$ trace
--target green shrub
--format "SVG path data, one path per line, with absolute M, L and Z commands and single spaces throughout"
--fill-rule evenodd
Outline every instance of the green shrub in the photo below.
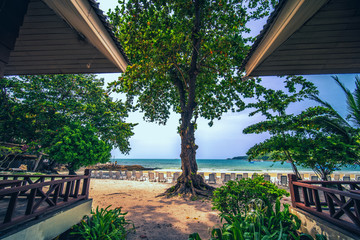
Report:
M 84 239 L 94 240 L 111 239 L 117 240 L 120 239 L 125 239 L 128 232 L 134 229 L 134 225 L 129 221 L 124 219 L 127 213 L 121 213 L 121 208 L 116 208 L 112 210 L 108 209 L 112 206 L 109 206 L 105 209 L 101 208 L 100 211 L 97 207 L 95 212 L 91 211 L 92 217 L 85 216 L 81 223 L 73 227 L 72 235 L 76 235 Z
M 286 190 L 280 189 L 274 184 L 264 180 L 263 176 L 260 176 L 252 180 L 248 178 L 235 181 L 230 181 L 223 186 L 219 188 L 214 191 L 214 195 L 212 199 L 213 209 L 219 210 L 221 213 L 230 214 L 234 216 L 244 213 L 245 210 L 248 209 L 249 205 L 271 205 L 275 203 L 276 199 L 281 198 L 285 195 L 285 196 L 289 196 L 289 194 Z
M 289 212 L 289 205 L 285 204 L 282 206 L 284 207 L 282 211 L 280 209 L 280 200 L 277 199 L 274 207 L 269 203 L 266 207 L 254 205 L 256 206 L 252 209 L 247 209 L 245 214 L 240 214 L 236 216 L 229 214 L 220 214 L 221 218 L 226 221 L 221 228 L 214 228 L 211 233 L 211 240 L 301 240 L 314 240 L 310 235 L 304 234 L 298 234 L 301 222 L 298 217 Z M 189 240 L 201 240 L 200 236 L 196 233 L 189 235 Z M 322 235 L 317 235 L 315 240 L 326 240 L 326 238 Z

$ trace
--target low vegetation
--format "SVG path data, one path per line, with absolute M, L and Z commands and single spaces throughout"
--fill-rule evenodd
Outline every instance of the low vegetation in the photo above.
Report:
M 84 218 L 80 224 L 74 226 L 73 230 L 70 234 L 75 236 L 77 240 L 78 239 L 98 239 L 96 240 L 108 239 L 119 240 L 126 239 L 127 234 L 135 229 L 131 221 L 124 219 L 127 212 L 123 213 L 121 212 L 121 208 L 109 209 L 111 205 L 104 209 L 102 207 L 99 211 L 98 206 L 95 211 L 96 212 L 91 211 L 92 217 L 84 216 Z
M 282 209 L 280 199 L 284 196 L 289 196 L 286 191 L 278 188 L 274 184 L 267 182 L 261 176 L 254 179 L 243 179 L 236 181 L 229 181 L 226 185 L 221 187 L 214 191 L 214 196 L 212 200 L 214 208 L 220 211 L 219 217 L 223 223 L 222 227 L 218 228 L 214 227 L 212 231 L 210 240 L 220 239 L 223 240 L 270 240 L 274 239 L 281 240 L 310 240 L 314 239 L 310 235 L 299 233 L 301 222 L 296 215 L 290 213 L 288 204 L 283 204 Z M 201 240 L 199 233 L 194 233 L 189 236 L 189 240 Z M 325 240 L 326 238 L 321 235 L 317 235 L 316 240 Z

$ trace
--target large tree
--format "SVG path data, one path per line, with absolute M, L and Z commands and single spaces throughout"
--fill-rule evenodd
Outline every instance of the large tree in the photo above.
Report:
M 198 147 L 195 143 L 195 133 L 197 120 L 200 116 L 210 121 L 209 125 L 213 125 L 213 120 L 221 118 L 222 114 L 230 110 L 234 111 L 243 109 L 244 104 L 239 95 L 247 90 L 254 81 L 243 82 L 241 78 L 241 64 L 249 49 L 252 38 L 243 37 L 250 31 L 247 25 L 251 20 L 258 19 L 267 15 L 271 5 L 275 4 L 276 0 L 216 0 L 212 1 L 200 0 L 176 0 L 172 1 L 131 0 L 127 1 L 119 1 L 120 6 L 109 12 L 109 16 L 114 28 L 115 34 L 125 46 L 125 51 L 133 64 L 129 66 L 125 74 L 117 81 L 113 83 L 114 90 L 127 94 L 128 102 L 144 113 L 144 120 L 165 124 L 170 114 L 171 109 L 180 115 L 180 125 L 178 129 L 181 139 L 181 162 L 182 174 L 174 188 L 167 190 L 166 195 L 189 194 L 194 195 L 208 195 L 212 188 L 204 183 L 203 179 L 197 174 L 196 151 Z

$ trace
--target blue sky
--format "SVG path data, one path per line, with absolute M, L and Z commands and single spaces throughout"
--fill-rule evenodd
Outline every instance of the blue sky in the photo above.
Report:
M 248 111 L 244 111 L 239 113 L 233 113 L 225 114 L 220 121 L 215 121 L 213 126 L 209 127 L 206 120 L 202 119 L 198 119 L 198 128 L 195 134 L 196 140 L 196 144 L 200 147 L 197 151 L 197 158 L 202 159 L 221 159 L 244 155 L 249 148 L 267 138 L 268 134 L 254 134 L 246 135 L 242 134 L 242 130 L 247 126 L 262 120 L 261 116 L 248 117 Z M 177 133 L 179 115 L 172 114 L 166 126 L 145 122 L 142 117 L 142 113 L 130 113 L 130 115 L 126 122 L 140 123 L 134 129 L 135 135 L 131 138 L 130 142 L 132 150 L 129 155 L 123 155 L 116 148 L 112 152 L 113 158 L 169 158 L 167 159 L 179 158 L 180 152 L 180 138 Z M 338 86 L 331 77 L 331 75 L 313 75 L 305 77 L 314 83 L 318 88 L 322 99 L 332 104 L 338 111 L 344 115 L 346 114 L 345 96 Z M 262 77 L 264 86 L 278 89 L 282 82 L 282 80 L 276 77 Z M 337 75 L 344 84 L 350 89 L 354 89 L 355 74 Z M 293 113 L 299 112 L 308 107 L 315 104 L 310 101 L 306 101 L 290 106 L 289 110 Z M 106 12 L 109 8 L 113 8 L 117 5 L 117 0 L 100 0 L 100 8 Z M 257 35 L 262 28 L 265 21 L 253 23 L 252 28 L 252 34 Z M 118 78 L 121 74 L 100 74 L 99 77 L 105 78 L 106 82 L 110 82 Z

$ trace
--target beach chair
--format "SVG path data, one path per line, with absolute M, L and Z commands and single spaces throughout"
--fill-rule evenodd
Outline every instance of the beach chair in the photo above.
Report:
M 158 173 L 158 182 L 166 182 L 166 180 L 164 176 L 164 173 Z
M 208 183 L 211 184 L 216 184 L 216 175 L 213 173 L 209 174 L 209 176 Z
M 305 180 L 305 175 L 304 174 L 300 174 L 301 178 L 301 180 Z
M 166 174 L 166 178 L 168 182 L 172 181 L 172 173 L 171 172 L 167 172 Z
M 328 175 L 327 177 L 327 181 L 331 181 L 331 175 Z
M 132 170 L 131 179 L 132 180 L 136 180 L 136 170 Z
M 177 182 L 178 178 L 180 177 L 180 173 L 178 172 L 174 172 L 173 177 L 173 182 Z
M 236 176 L 236 180 L 239 180 L 243 178 L 242 174 L 237 174 Z
M 231 173 L 230 175 L 230 179 L 233 181 L 235 181 L 236 177 L 236 174 L 235 173 Z
M 350 181 L 351 180 L 350 175 L 346 174 L 347 175 L 343 176 L 343 181 Z
M 115 176 L 112 171 L 109 171 L 108 173 L 109 179 L 111 179 L 115 178 Z
M 128 171 L 126 171 L 126 180 L 132 180 L 132 172 Z
M 99 171 L 98 176 L 97 178 L 102 179 L 103 177 L 103 172 L 101 171 Z
M 281 185 L 281 177 L 284 176 L 280 173 L 278 173 L 277 176 L 277 184 L 280 185 Z
M 120 171 L 116 171 L 115 174 L 115 179 L 120 180 L 121 179 L 121 175 Z
M 280 179 L 281 181 L 281 185 L 283 186 L 287 186 L 288 185 L 287 180 L 288 180 L 287 176 L 283 175 L 282 175 Z
M 225 174 L 223 182 L 224 184 L 231 180 L 231 175 L 229 174 Z
M 205 177 L 204 172 L 199 172 L 199 174 L 203 179 L 204 181 L 205 179 Z
M 135 174 L 135 180 L 140 181 L 144 181 L 143 171 L 137 171 Z
M 318 181 L 319 179 L 317 175 L 311 175 L 311 181 Z
M 153 182 L 156 181 L 155 177 L 155 173 L 153 172 L 148 172 L 148 178 L 149 182 Z
M 243 173 L 243 178 L 248 178 L 248 173 Z
M 336 181 L 340 181 L 340 174 L 334 174 L 334 180 Z
M 264 174 L 264 176 L 263 176 L 265 181 L 271 182 L 271 178 L 269 174 Z
M 91 173 L 91 178 L 96 178 L 98 173 L 97 170 L 93 170 Z
M 225 173 L 221 173 L 221 181 L 224 181 L 225 177 Z
M 355 181 L 360 181 L 360 175 L 355 175 Z

